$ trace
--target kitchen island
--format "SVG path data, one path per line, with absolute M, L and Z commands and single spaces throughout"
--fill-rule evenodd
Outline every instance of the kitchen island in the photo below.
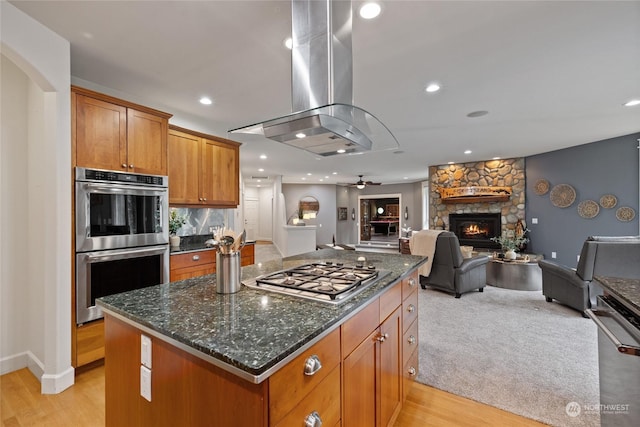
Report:
M 286 425 L 290 422 L 302 423 L 322 418 L 327 425 L 369 425 L 356 420 L 379 419 L 384 426 L 398 414 L 407 387 L 402 386 L 417 374 L 417 269 L 426 259 L 417 256 L 325 249 L 266 263 L 242 268 L 242 281 L 310 262 L 335 262 L 354 263 L 362 255 L 377 268 L 389 271 L 387 275 L 351 299 L 337 306 L 243 287 L 237 294 L 216 294 L 215 274 L 106 297 L 98 301 L 106 315 L 106 351 L 105 364 L 107 425 Z M 150 338 L 152 357 L 148 367 L 141 360 L 142 335 Z M 151 400 L 140 396 L 148 380 Z

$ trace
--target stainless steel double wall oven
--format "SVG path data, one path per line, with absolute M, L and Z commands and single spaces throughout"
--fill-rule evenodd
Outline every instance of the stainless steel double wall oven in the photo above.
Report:
M 76 322 L 80 324 L 101 318 L 102 312 L 95 304 L 95 298 L 167 282 L 169 278 L 168 185 L 168 177 L 89 169 L 77 167 L 75 171 L 75 191 L 76 213 L 75 227 L 76 253 Z

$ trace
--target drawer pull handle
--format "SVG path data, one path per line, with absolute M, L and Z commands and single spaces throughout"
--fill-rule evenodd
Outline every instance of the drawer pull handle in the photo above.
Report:
M 408 370 L 408 374 L 413 377 L 414 376 L 415 376 L 417 372 L 415 368 L 414 367 L 410 367 Z
M 127 168 L 126 162 L 125 164 L 124 162 L 121 166 L 124 168 Z
M 312 355 L 306 359 L 304 367 L 304 374 L 308 376 L 311 376 L 318 372 L 322 367 L 321 361 L 320 360 L 317 355 Z
M 193 255 L 192 259 L 193 261 L 197 261 L 200 260 L 200 256 L 198 255 Z
M 318 427 L 322 426 L 322 421 L 320 415 L 315 411 L 314 411 L 308 415 L 305 419 L 305 427 Z
M 408 343 L 412 345 L 413 344 L 417 341 L 416 340 L 415 336 L 411 335 L 410 335 L 408 339 Z
M 387 341 L 385 340 L 389 338 L 389 334 L 387 333 L 381 335 L 375 339 L 377 339 L 377 341 L 382 342 Z
M 408 285 L 411 287 L 415 286 L 416 283 L 414 278 L 410 278 L 408 282 Z
M 415 311 L 415 306 L 413 304 L 409 304 L 408 308 L 407 306 L 407 310 L 410 314 L 411 313 Z
M 131 164 L 130 163 L 129 168 L 134 168 L 134 166 L 135 165 Z

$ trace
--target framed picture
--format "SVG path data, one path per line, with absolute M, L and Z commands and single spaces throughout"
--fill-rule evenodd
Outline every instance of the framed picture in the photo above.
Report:
M 348 208 L 346 207 L 338 207 L 338 221 L 347 220 L 348 216 Z

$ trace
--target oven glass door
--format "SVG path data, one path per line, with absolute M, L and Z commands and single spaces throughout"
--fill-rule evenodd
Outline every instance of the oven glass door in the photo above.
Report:
M 76 182 L 76 252 L 168 243 L 168 227 L 166 215 L 168 208 L 168 191 L 164 188 L 152 188 L 133 185 L 111 183 L 107 184 L 88 182 Z
M 164 283 L 167 283 L 169 275 L 169 245 L 164 246 L 102 251 L 82 253 L 76 255 L 77 270 L 76 285 L 76 320 L 78 324 L 101 318 L 103 313 L 95 304 L 95 300 L 101 297 Z

